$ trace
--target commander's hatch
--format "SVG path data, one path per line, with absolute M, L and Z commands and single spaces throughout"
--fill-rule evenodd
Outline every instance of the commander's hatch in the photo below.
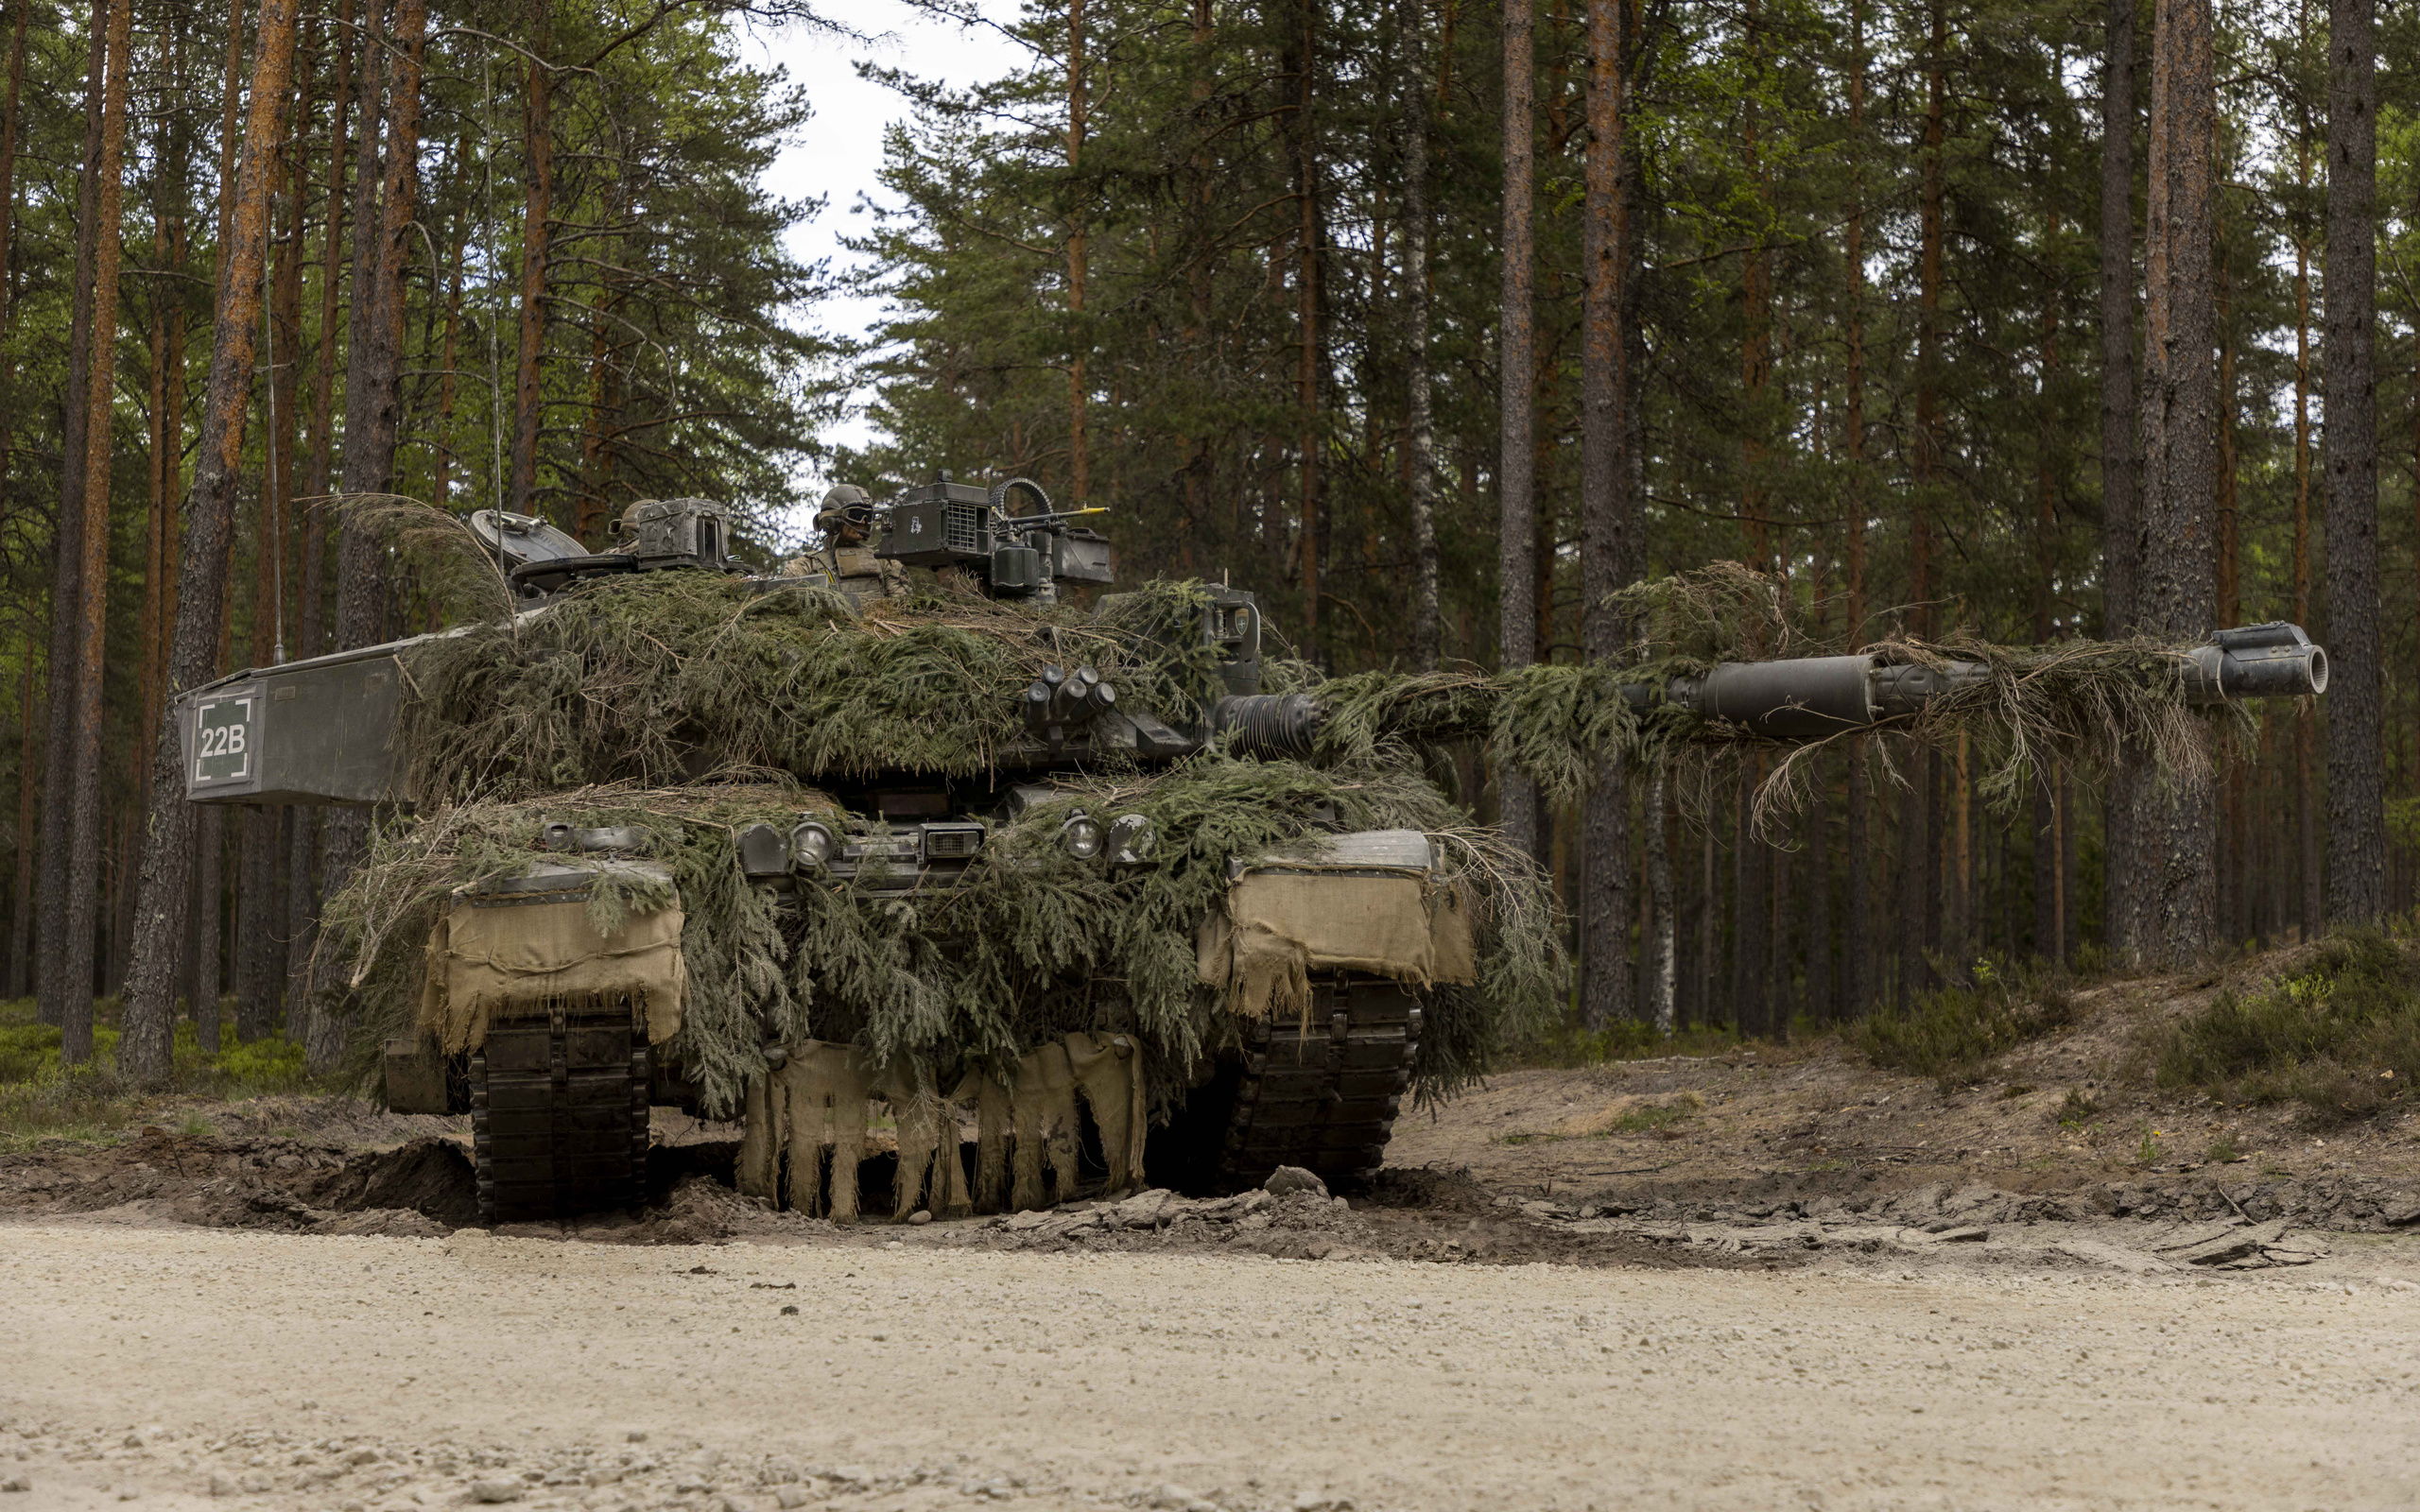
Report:
M 532 564 L 585 557 L 590 554 L 577 540 L 538 517 L 492 508 L 475 511 L 469 518 L 473 531 L 507 571 Z

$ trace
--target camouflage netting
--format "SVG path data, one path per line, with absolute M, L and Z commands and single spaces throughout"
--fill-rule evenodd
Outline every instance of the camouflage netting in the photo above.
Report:
M 1125 703 L 1185 724 L 1222 691 L 1193 625 L 1208 591 L 1198 583 L 1160 583 L 1106 598 L 1098 614 L 1067 606 L 1040 610 L 936 594 L 873 606 L 861 618 L 829 590 L 668 573 L 594 582 L 518 622 L 481 624 L 409 652 L 406 731 L 414 788 L 424 806 L 609 782 L 674 784 L 713 769 L 763 766 L 826 782 L 903 770 L 962 778 L 991 773 L 999 749 L 1021 737 L 1017 696 L 1046 663 L 1095 665 Z M 1325 710 L 1319 760 L 1385 762 L 1400 747 L 1484 740 L 1491 761 L 1526 770 L 1554 800 L 1569 800 L 1614 757 L 1703 777 L 1746 756 L 1770 763 L 1766 801 L 1794 801 L 1814 747 L 1782 747 L 1665 702 L 1632 709 L 1620 689 L 1702 674 L 1726 660 L 1787 659 L 1853 649 L 1807 629 L 1808 612 L 1774 579 L 1729 563 L 1634 586 L 1616 598 L 1638 627 L 1639 659 L 1626 663 L 1545 663 L 1510 672 L 1364 673 L 1327 680 L 1303 663 L 1270 661 L 1263 688 L 1315 693 Z M 2074 642 L 2010 649 L 1959 631 L 1929 642 L 1896 636 L 1858 647 L 1888 662 L 1981 662 L 1993 676 L 1884 727 L 1934 745 L 1965 735 L 1980 745 L 1986 796 L 2013 797 L 2046 759 L 2096 764 L 2132 743 L 2171 772 L 2207 762 L 2208 720 L 2187 707 L 2182 661 L 2150 642 Z
M 802 583 L 749 581 L 674 571 L 584 583 L 535 614 L 478 625 L 419 644 L 406 654 L 406 746 L 412 753 L 410 786 L 424 806 L 614 782 L 668 785 L 731 767 L 776 769 L 828 782 L 901 770 L 960 778 L 990 774 L 999 749 L 1021 737 L 1018 696 L 1046 664 L 1095 666 L 1126 704 L 1188 722 L 1219 692 L 1213 654 L 1193 627 L 1207 591 L 1197 583 L 1158 584 L 1105 598 L 1098 615 L 1075 608 L 1010 608 L 980 598 L 932 594 L 871 605 L 860 617 L 837 592 Z
M 1229 857 L 1254 856 L 1322 832 L 1402 828 L 1428 832 L 1447 853 L 1449 880 L 1474 901 L 1481 937 L 1478 983 L 1434 989 L 1413 1074 L 1417 1096 L 1434 1099 L 1482 1073 L 1502 1040 L 1545 1022 L 1560 1005 L 1566 968 L 1543 882 L 1403 762 L 1328 768 L 1208 754 L 1154 772 L 1057 779 L 1054 797 L 995 832 L 961 883 L 891 899 L 803 878 L 790 909 L 741 878 L 735 833 L 756 819 L 786 827 L 804 814 L 837 811 L 829 798 L 785 782 L 704 782 L 675 789 L 594 787 L 528 799 L 473 802 L 381 827 L 366 862 L 329 910 L 330 947 L 355 961 L 355 984 L 379 1032 L 400 1033 L 413 1021 L 427 934 L 456 888 L 515 873 L 544 858 L 537 838 L 546 821 L 637 826 L 649 833 L 648 854 L 670 867 L 683 908 L 689 983 L 685 1025 L 668 1048 L 719 1115 L 737 1110 L 768 1039 L 858 1044 L 878 1067 L 912 1057 L 946 1086 L 967 1066 L 1005 1073 L 1024 1052 L 1075 1031 L 1130 1032 L 1142 1043 L 1150 1099 L 1162 1109 L 1205 1069 L 1204 1055 L 1238 1030 L 1218 991 L 1198 980 L 1197 928 L 1225 899 Z M 1120 869 L 1066 856 L 1056 842 L 1060 824 L 1076 804 L 1097 815 L 1135 812 L 1151 818 L 1159 844 L 1151 865 Z M 646 884 L 618 876 L 599 888 L 589 906 L 601 929 L 631 908 L 661 905 Z
M 590 582 L 536 612 L 422 642 L 407 653 L 405 730 L 421 816 L 389 823 L 330 912 L 330 949 L 348 954 L 381 1028 L 407 1022 L 428 930 L 453 889 L 526 868 L 545 820 L 640 826 L 683 906 L 690 1012 L 671 1048 L 718 1113 L 736 1109 L 768 1038 L 859 1046 L 878 1068 L 913 1057 L 936 1078 L 977 1065 L 997 1072 L 1035 1046 L 1080 1030 L 1132 1033 L 1143 1045 L 1152 1102 L 1163 1110 L 1237 1025 L 1197 972 L 1196 928 L 1227 899 L 1227 865 L 1328 832 L 1409 828 L 1439 839 L 1481 920 L 1478 982 L 1436 989 L 1414 1069 L 1419 1095 L 1437 1097 L 1485 1069 L 1492 1048 L 1554 1012 L 1564 997 L 1565 966 L 1546 885 L 1428 781 L 1418 748 L 1475 740 L 1568 799 L 1616 758 L 1668 766 L 1703 793 L 1727 763 L 1758 762 L 1768 805 L 1799 793 L 1818 747 L 1782 747 L 1655 699 L 1633 709 L 1620 688 L 1702 673 L 1719 662 L 1830 652 L 1775 580 L 1729 565 L 1631 589 L 1618 601 L 1639 627 L 1635 662 L 1338 678 L 1272 659 L 1263 689 L 1314 691 L 1328 712 L 1314 762 L 1254 761 L 1217 751 L 1149 771 L 1112 762 L 1049 780 L 1060 795 L 996 831 L 960 885 L 894 898 L 806 882 L 788 909 L 741 877 L 734 838 L 741 826 L 839 808 L 806 787 L 904 772 L 991 780 L 1001 749 L 1021 737 L 1017 696 L 1046 663 L 1095 665 L 1131 707 L 1187 724 L 1222 690 L 1197 621 L 1209 591 L 1197 583 L 1158 584 L 1104 599 L 1098 612 L 928 594 L 856 612 L 823 589 L 672 572 Z M 2206 760 L 2208 719 L 2188 709 L 2177 659 L 2147 644 L 2078 643 L 2015 651 L 1956 636 L 1866 646 L 1886 661 L 1982 662 L 1992 677 L 1892 726 L 1923 742 L 1971 736 L 1984 761 L 1986 791 L 2014 796 L 2045 755 L 2085 760 L 2130 742 L 2170 770 Z M 1065 857 L 1054 840 L 1068 805 L 1147 815 L 1161 841 L 1152 865 L 1121 870 Z M 666 886 L 622 877 L 604 883 L 589 905 L 603 927 Z
M 1364 673 L 1309 685 L 1326 712 L 1318 746 L 1323 760 L 1367 759 L 1387 745 L 1484 741 L 1491 763 L 1523 769 L 1557 802 L 1574 799 L 1613 759 L 1670 769 L 1700 799 L 1744 759 L 1760 762 L 1759 815 L 1794 807 L 1805 796 L 1816 758 L 1829 747 L 1879 730 L 1944 749 L 1964 735 L 1978 759 L 1985 799 L 2013 801 L 2051 759 L 2089 766 L 2112 762 L 2123 746 L 2143 750 L 2162 774 L 2188 773 L 2209 762 L 2211 718 L 2187 702 L 2186 662 L 2173 650 L 2145 640 L 2111 643 L 2072 641 L 2033 647 L 1996 646 L 1962 628 L 1934 641 L 1896 635 L 1864 644 L 1822 635 L 1783 582 L 1731 562 L 1634 585 L 1612 600 L 1637 627 L 1637 659 L 1626 663 L 1541 664 L 1508 672 Z M 1808 744 L 1785 745 L 1659 699 L 1634 709 L 1621 693 L 1625 685 L 1661 688 L 1675 678 L 1703 676 L 1722 662 L 1784 660 L 1854 651 L 1888 663 L 1984 665 L 1991 677 L 1932 700 L 1920 712 Z M 1890 746 L 1866 740 L 1865 747 L 1889 770 Z

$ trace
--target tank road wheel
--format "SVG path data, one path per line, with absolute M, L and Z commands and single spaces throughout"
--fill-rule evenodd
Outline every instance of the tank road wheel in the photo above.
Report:
M 1331 1185 L 1365 1183 L 1375 1176 L 1409 1079 L 1423 1018 L 1414 991 L 1391 980 L 1338 978 L 1315 982 L 1308 1022 L 1267 1021 L 1253 1026 L 1237 1080 L 1219 1163 L 1217 1185 L 1230 1191 L 1257 1186 L 1280 1164 L 1307 1168 Z
M 648 1128 L 648 1054 L 643 1020 L 628 1003 L 555 1008 L 547 1016 L 492 1023 L 485 1044 L 469 1058 L 475 1165 L 480 1218 L 485 1223 L 558 1219 L 618 1208 L 635 1212 L 645 1204 Z

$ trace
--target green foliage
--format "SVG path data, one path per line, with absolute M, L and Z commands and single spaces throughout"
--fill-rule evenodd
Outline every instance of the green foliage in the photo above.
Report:
M 1519 1064 L 1566 1068 L 1671 1056 L 1707 1056 L 1737 1049 L 1743 1041 L 1728 1029 L 1701 1025 L 1685 1026 L 1670 1036 L 1658 1035 L 1651 1024 L 1636 1020 L 1620 1020 L 1594 1031 L 1566 1015 L 1520 1043 L 1515 1052 Z
M 424 804 L 614 782 L 666 785 L 707 772 L 772 768 L 823 782 L 899 770 L 962 778 L 989 774 L 1001 748 L 1024 738 L 1017 696 L 1047 663 L 1094 665 L 1126 701 L 1184 720 L 1219 689 L 1193 617 L 1203 593 L 1198 583 L 1159 584 L 1106 599 L 1098 611 L 1009 610 L 981 599 L 932 594 L 859 618 L 836 592 L 797 583 L 769 587 L 685 572 L 592 581 L 527 620 L 485 623 L 415 647 L 404 727 L 415 787 Z
M 2036 973 L 2000 970 L 1978 971 L 1975 985 L 1946 987 L 1919 995 L 1911 1006 L 1879 1010 L 1854 1026 L 1849 1039 L 1878 1067 L 1939 1078 L 1945 1087 L 1978 1081 L 1999 1055 L 2076 1022 L 2074 1004 L 2061 988 Z
M 30 999 L 0 1003 L 0 1149 L 25 1145 L 43 1138 L 109 1139 L 131 1125 L 159 1095 L 235 1099 L 307 1090 L 316 1085 L 306 1070 L 302 1047 L 277 1036 L 227 1047 L 214 1056 L 201 1052 L 190 1022 L 179 1022 L 173 1043 L 171 1074 L 164 1088 L 139 1091 L 119 1081 L 113 1062 L 120 1034 L 114 1023 L 116 1001 L 105 999 L 96 1005 L 94 1057 L 80 1066 L 65 1067 L 60 1062 L 61 1030 L 35 1022 L 35 1004 Z
M 2193 1089 L 2238 1104 L 2298 1102 L 2322 1121 L 2368 1116 L 2400 1101 L 2420 1073 L 2420 971 L 2409 945 L 2365 929 L 2332 936 L 2316 949 L 2306 969 L 2250 994 L 2223 992 L 2207 1006 L 2160 1030 L 2150 1046 L 2157 1080 L 2162 1086 Z
M 597 789 L 462 806 L 383 827 L 350 886 L 328 906 L 328 948 L 352 960 L 376 1040 L 411 1020 L 418 999 L 423 940 L 452 890 L 527 867 L 544 821 L 637 825 L 651 834 L 650 855 L 669 864 L 683 909 L 690 1009 L 682 1035 L 667 1046 L 718 1111 L 734 1108 L 767 1040 L 807 1037 L 863 1044 L 880 1063 L 911 1057 L 947 1073 L 965 1063 L 1000 1067 L 1021 1051 L 1075 1029 L 1130 1030 L 1143 1042 L 1154 1095 L 1165 1101 L 1186 1086 L 1202 1057 L 1237 1032 L 1217 993 L 1197 981 L 1196 931 L 1224 902 L 1229 858 L 1262 854 L 1325 831 L 1413 828 L 1435 835 L 1448 853 L 1448 880 L 1477 904 L 1482 943 L 1478 984 L 1431 992 L 1413 1076 L 1419 1097 L 1443 1095 L 1487 1070 L 1506 1038 L 1527 1035 L 1547 1019 L 1565 988 L 1564 954 L 1541 881 L 1403 763 L 1322 769 L 1292 763 L 1236 760 L 1211 752 L 1156 773 L 1060 774 L 1052 797 L 994 832 L 959 884 L 896 897 L 803 877 L 786 907 L 740 876 L 735 833 L 753 819 L 787 827 L 806 813 L 833 814 L 831 799 L 798 786 L 695 784 L 672 791 Z M 1150 818 L 1158 844 L 1150 865 L 1122 869 L 1068 857 L 1056 843 L 1059 825 L 1078 804 L 1098 816 L 1132 812 Z M 590 906 L 607 911 L 656 902 L 617 883 Z
M 2060 1126 L 2073 1130 L 2081 1130 L 2089 1126 L 2102 1113 L 2102 1107 L 2099 1101 L 2080 1088 L 2069 1088 L 2057 1113 Z

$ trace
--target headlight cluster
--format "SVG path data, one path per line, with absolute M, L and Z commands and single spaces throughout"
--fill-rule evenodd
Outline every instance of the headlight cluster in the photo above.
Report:
M 1138 866 L 1149 861 L 1156 846 L 1156 836 L 1150 820 L 1139 813 L 1118 816 L 1106 828 L 1086 813 L 1079 810 L 1063 822 L 1057 835 L 1063 851 L 1078 860 L 1092 860 L 1106 854 L 1113 865 Z

